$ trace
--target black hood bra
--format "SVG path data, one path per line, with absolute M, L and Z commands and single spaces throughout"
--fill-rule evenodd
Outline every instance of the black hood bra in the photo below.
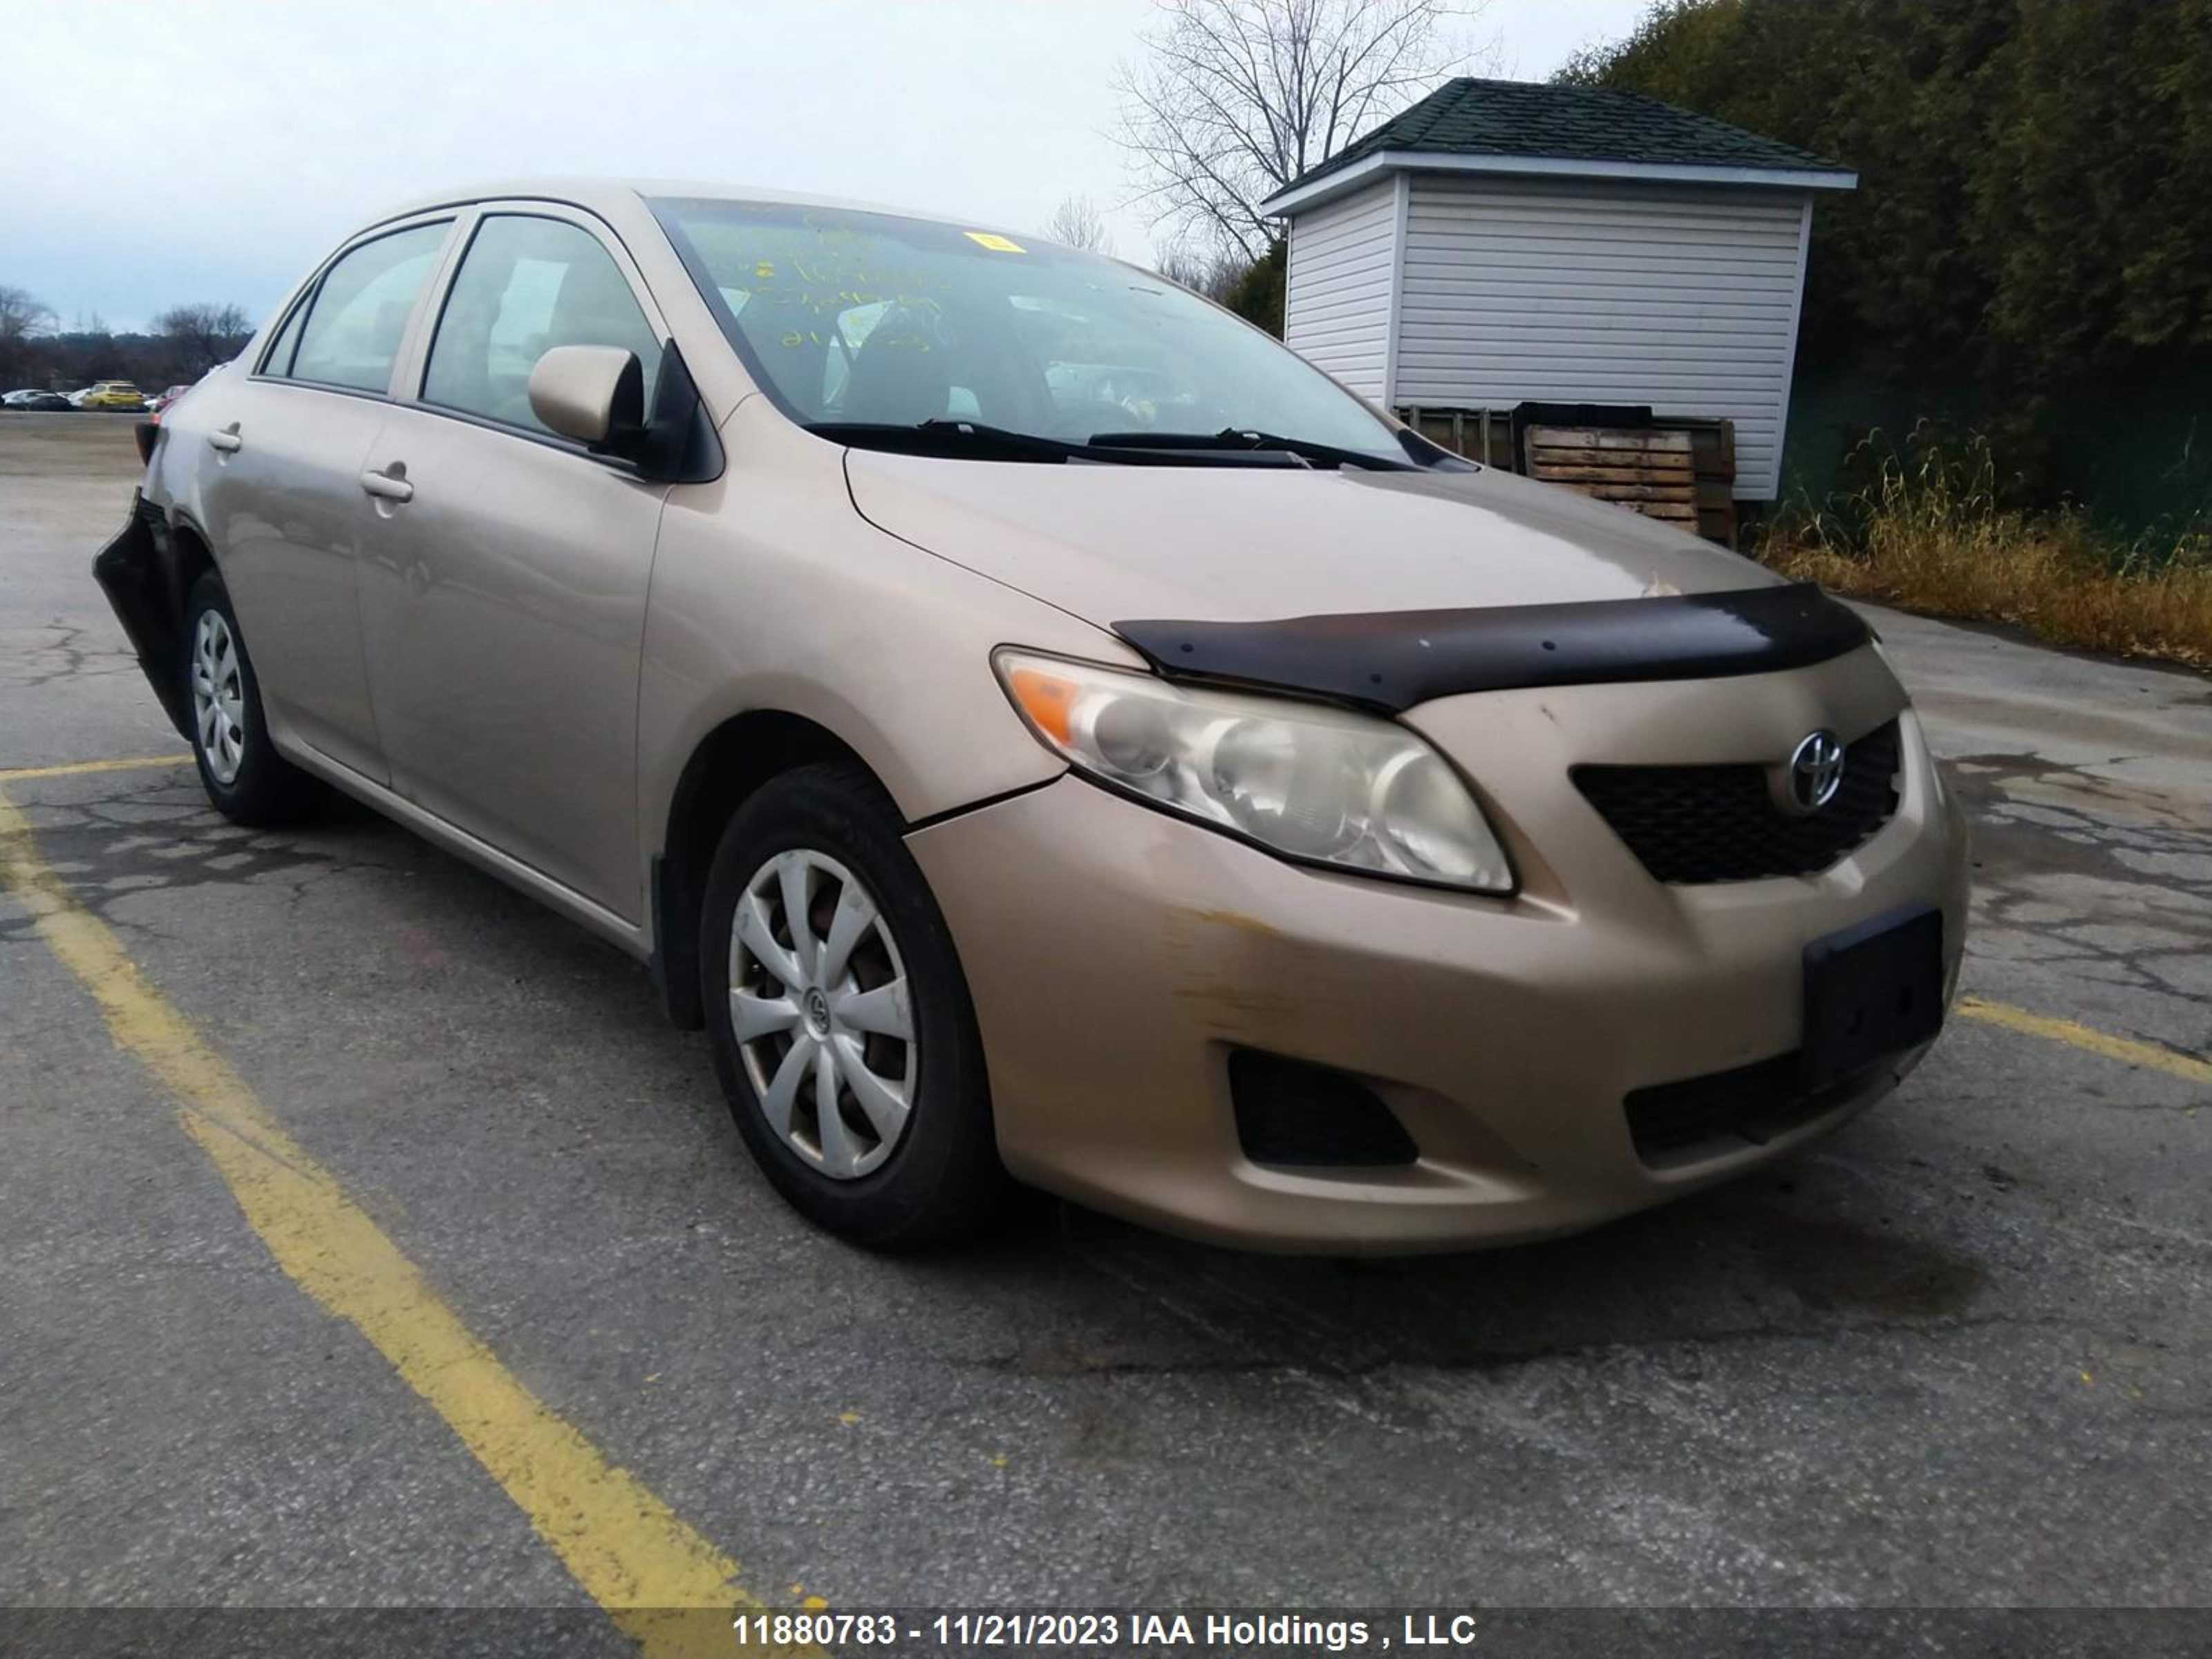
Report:
M 1778 672 L 1817 664 L 1857 648 L 1871 636 L 1864 620 L 1813 583 L 1801 583 L 1711 593 L 1533 605 L 1319 615 L 1256 622 L 1140 620 L 1115 623 L 1115 630 L 1167 678 L 1296 692 L 1395 714 L 1435 698 L 1466 693 L 1559 685 L 1707 678 Z

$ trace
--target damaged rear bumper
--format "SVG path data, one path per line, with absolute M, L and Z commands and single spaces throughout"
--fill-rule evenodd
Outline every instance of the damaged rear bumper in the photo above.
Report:
M 178 666 L 181 647 L 179 636 L 181 606 L 176 588 L 173 552 L 165 518 L 161 509 L 134 491 L 131 514 L 123 529 L 94 556 L 92 571 L 130 641 L 143 672 L 179 734 L 190 737 L 190 715 Z

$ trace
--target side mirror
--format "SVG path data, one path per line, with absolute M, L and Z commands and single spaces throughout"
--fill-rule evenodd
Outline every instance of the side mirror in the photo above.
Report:
M 552 348 L 540 357 L 532 370 L 527 388 L 532 411 L 552 432 L 598 449 L 611 449 L 638 436 L 644 428 L 641 368 L 635 354 L 620 347 L 569 345 Z

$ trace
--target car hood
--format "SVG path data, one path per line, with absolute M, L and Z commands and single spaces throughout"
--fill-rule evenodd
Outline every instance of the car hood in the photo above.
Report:
M 889 533 L 1103 626 L 1140 617 L 1228 621 L 1334 614 L 1597 601 L 1759 588 L 1782 580 L 1747 560 L 1633 512 L 1492 469 L 1464 473 L 1030 464 L 938 459 L 854 449 L 847 453 L 847 472 L 857 510 Z

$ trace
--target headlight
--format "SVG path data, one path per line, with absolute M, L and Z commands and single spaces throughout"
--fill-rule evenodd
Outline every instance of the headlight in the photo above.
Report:
M 994 653 L 994 665 L 1012 701 L 1042 741 L 1091 777 L 1304 861 L 1484 892 L 1510 892 L 1515 883 L 1507 857 L 1464 784 L 1437 753 L 1411 731 L 1389 722 L 1319 704 L 1179 688 L 1151 675 L 1008 649 Z

